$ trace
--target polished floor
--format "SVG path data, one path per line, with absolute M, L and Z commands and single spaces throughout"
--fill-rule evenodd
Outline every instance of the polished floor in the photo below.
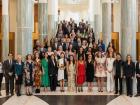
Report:
M 29 96 L 23 95 L 19 97 L 18 97 L 15 95 L 11 97 L 0 97 L 0 105 L 140 105 L 140 97 L 129 97 L 125 95 L 117 96 L 119 95 L 114 95 L 103 93 L 102 95 L 92 94 L 92 95 L 88 93 L 84 92 L 83 94 L 72 95 L 72 93 L 68 95 L 64 94 L 56 93 L 58 94 L 54 95 L 50 93 L 48 94 L 47 92 L 43 94 L 41 93 L 37 95 Z
M 100 95 L 102 96 L 96 95 L 92 95 L 94 96 L 89 95 L 85 95 L 81 96 L 82 95 L 77 95 L 71 96 L 73 95 L 68 96 L 64 95 L 56 95 L 58 96 L 54 95 L 45 96 L 43 95 L 39 95 L 36 97 L 38 97 L 46 102 L 50 105 L 105 105 L 118 96 L 108 95 Z

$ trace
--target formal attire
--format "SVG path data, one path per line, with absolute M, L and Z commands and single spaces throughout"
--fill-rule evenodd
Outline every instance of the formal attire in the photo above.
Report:
M 9 88 L 12 95 L 13 94 L 14 86 L 14 82 L 15 72 L 14 67 L 15 61 L 13 60 L 8 60 L 10 59 L 6 60 L 3 62 L 3 71 L 5 78 L 5 83 L 6 87 L 5 85 L 6 89 L 6 95 L 9 95 Z
M 113 64 L 115 60 L 115 58 L 107 58 L 106 61 L 107 75 L 107 90 L 108 92 L 112 92 L 114 89 L 114 73 L 113 70 L 114 72 L 113 68 Z
M 89 62 L 88 60 L 86 63 L 86 81 L 89 82 L 93 82 L 94 76 L 94 62 L 92 61 Z
M 16 79 L 16 90 L 17 96 L 20 96 L 21 86 L 23 79 L 24 65 L 24 63 L 22 62 L 20 63 L 16 62 L 15 65 L 15 74 L 17 78 Z
M 25 62 L 25 70 L 26 68 L 25 77 L 25 86 L 33 86 L 33 77 L 34 63 L 32 62 L 27 62 L 29 61 Z
M 137 76 L 136 75 L 137 79 L 137 94 L 140 95 L 140 62 L 137 62 L 136 67 L 136 74 Z
M 71 63 L 68 65 L 68 91 L 74 91 L 75 89 L 75 76 L 76 72 L 75 68 L 75 64 Z
M 95 61 L 95 76 L 98 77 L 106 77 L 106 68 L 105 64 L 106 60 L 105 58 L 97 58 L 96 56 Z
M 48 70 L 50 81 L 50 87 L 51 91 L 55 91 L 56 89 L 57 83 L 57 79 L 58 71 L 57 64 L 56 60 L 54 60 L 50 59 L 48 63 Z
M 44 58 L 41 62 L 42 68 L 42 72 L 43 70 L 44 74 L 42 74 L 41 80 L 42 86 L 47 87 L 48 87 L 50 82 L 49 81 L 48 67 L 48 60 Z
M 58 67 L 59 65 L 58 74 L 58 81 L 63 80 L 64 80 L 64 74 L 65 66 L 64 68 L 65 64 L 65 60 L 62 58 L 58 60 Z
M 34 79 L 35 87 L 37 87 L 37 88 L 41 86 L 41 73 L 42 75 L 41 70 L 41 64 L 40 60 L 35 60 L 34 64 L 35 66 L 35 70 Z
M 114 68 L 114 72 L 115 86 L 115 92 L 117 95 L 118 91 L 118 82 L 119 84 L 119 93 L 122 94 L 122 84 L 123 70 L 123 61 L 121 60 L 115 60 L 113 64 Z
M 127 60 L 124 64 L 124 75 L 126 78 L 126 85 L 127 91 L 127 95 L 133 95 L 133 87 L 132 84 L 133 86 L 133 81 L 132 77 L 134 77 L 135 71 L 135 63 L 134 62 L 130 62 L 130 63 L 129 65 Z
M 77 85 L 82 85 L 85 81 L 85 64 L 83 60 L 83 63 L 80 63 L 78 60 L 78 64 L 77 67 L 78 65 L 77 70 L 78 68 L 77 73 Z
M 3 72 L 2 67 L 2 63 L 0 63 L 0 97 L 1 95 L 1 88 L 3 77 Z

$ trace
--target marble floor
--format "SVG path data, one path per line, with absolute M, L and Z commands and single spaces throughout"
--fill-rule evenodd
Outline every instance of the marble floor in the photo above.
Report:
M 18 97 L 15 95 L 11 97 L 7 97 L 5 96 L 5 92 L 3 89 L 2 94 L 2 96 L 0 96 L 0 105 L 140 105 L 140 97 L 134 97 L 130 98 L 125 95 L 118 96 L 120 95 L 115 95 L 112 93 L 103 92 L 103 93 L 94 92 L 90 93 L 85 91 L 86 92 L 80 93 L 70 92 L 66 92 L 62 93 L 58 91 L 56 92 L 42 92 L 39 94 L 34 94 L 33 96 L 29 96 L 23 95 L 19 97 Z

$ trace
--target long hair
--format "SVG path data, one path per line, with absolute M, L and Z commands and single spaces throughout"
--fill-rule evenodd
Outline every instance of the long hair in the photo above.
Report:
M 72 63 L 75 64 L 74 56 L 72 55 L 70 55 L 69 58 L 71 57 L 73 57 L 73 59 Z M 68 62 L 69 60 L 69 64 L 71 64 L 71 60 L 69 59 Z

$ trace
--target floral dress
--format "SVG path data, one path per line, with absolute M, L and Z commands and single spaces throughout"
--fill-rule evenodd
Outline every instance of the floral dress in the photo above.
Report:
M 41 65 L 40 60 L 35 60 L 35 64 L 34 62 L 35 66 L 35 73 L 34 77 L 35 87 L 40 87 L 41 83 Z

